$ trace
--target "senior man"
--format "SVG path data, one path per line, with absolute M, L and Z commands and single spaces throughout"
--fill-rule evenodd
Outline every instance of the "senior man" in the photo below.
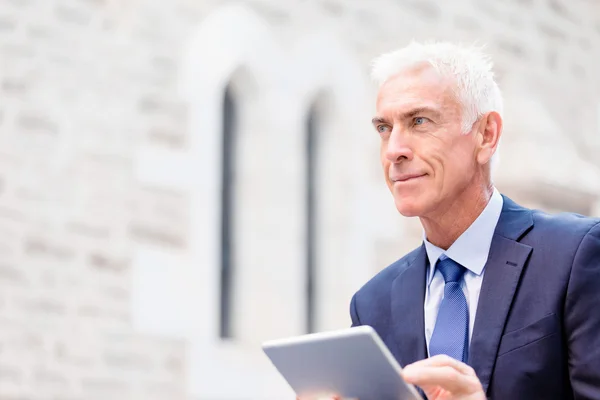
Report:
M 424 44 L 414 42 L 406 47 L 380 56 L 374 61 L 372 74 L 379 86 L 373 127 L 381 142 L 380 153 L 384 177 L 399 213 L 408 217 L 419 217 L 424 233 L 422 245 L 381 271 L 352 297 L 350 310 L 353 326 L 370 325 L 376 330 L 401 365 L 406 366 L 405 379 L 418 385 L 429 399 L 546 399 L 600 399 L 600 220 L 572 214 L 551 215 L 522 207 L 498 192 L 493 183 L 491 173 L 502 131 L 502 96 L 494 77 L 490 60 L 480 49 L 441 42 Z

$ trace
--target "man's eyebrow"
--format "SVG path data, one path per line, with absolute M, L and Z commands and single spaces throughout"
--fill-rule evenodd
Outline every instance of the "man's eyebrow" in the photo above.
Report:
M 427 114 L 432 114 L 436 116 L 438 116 L 442 113 L 436 109 L 431 107 L 417 107 L 405 113 L 401 114 L 402 118 L 405 119 L 411 118 L 416 116 L 417 115 L 426 113 Z
M 388 123 L 384 118 L 380 117 L 374 117 L 371 122 L 372 122 L 373 125 L 382 124 L 386 124 Z
M 435 116 L 439 118 L 441 112 L 435 108 L 431 107 L 423 106 L 425 107 L 418 107 L 402 113 L 399 115 L 401 119 L 409 119 L 414 117 L 420 114 L 430 114 Z M 382 124 L 391 124 L 385 118 L 381 117 L 374 117 L 371 121 L 373 125 Z

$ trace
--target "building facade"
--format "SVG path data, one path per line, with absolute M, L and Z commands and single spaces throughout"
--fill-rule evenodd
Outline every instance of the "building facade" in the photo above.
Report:
M 600 74 L 600 6 L 592 1 L 528 0 L 485 4 L 475 1 L 304 1 L 134 0 L 126 1 L 6 0 L 0 10 L 0 398 L 275 400 L 294 396 L 259 349 L 262 340 L 347 327 L 349 297 L 371 276 L 419 244 L 422 235 L 418 221 L 398 216 L 379 167 L 378 140 L 370 125 L 376 90 L 368 78 L 370 59 L 414 39 L 447 39 L 488 43 L 505 98 L 505 127 L 495 184 L 504 193 L 526 206 L 600 216 Z

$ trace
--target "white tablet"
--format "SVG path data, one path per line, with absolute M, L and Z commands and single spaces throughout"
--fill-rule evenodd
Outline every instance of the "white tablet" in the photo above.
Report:
M 361 326 L 332 332 L 318 333 L 271 341 L 263 343 L 263 350 L 280 373 L 299 397 L 311 396 L 317 393 L 330 393 L 339 395 L 343 398 L 355 398 L 361 400 L 423 400 L 415 388 L 404 381 L 400 374 L 401 368 L 373 328 L 369 326 Z

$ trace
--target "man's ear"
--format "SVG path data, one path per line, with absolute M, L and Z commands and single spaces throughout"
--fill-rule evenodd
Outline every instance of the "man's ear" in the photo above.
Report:
M 492 157 L 498 146 L 502 132 L 503 122 L 499 113 L 492 111 L 483 116 L 480 121 L 477 132 L 476 131 L 478 147 L 477 158 L 477 162 L 482 165 L 488 163 Z

